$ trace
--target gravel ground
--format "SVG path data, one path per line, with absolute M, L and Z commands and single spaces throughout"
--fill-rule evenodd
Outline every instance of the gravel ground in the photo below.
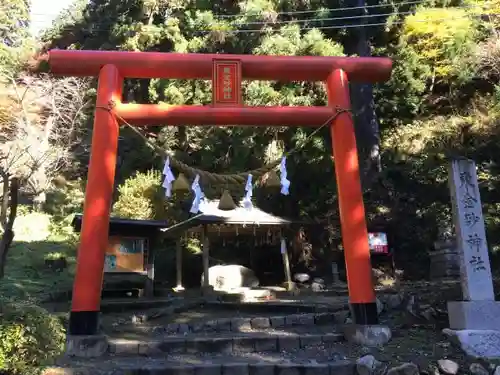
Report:
M 393 334 L 392 340 L 382 348 L 366 348 L 346 343 L 331 343 L 298 350 L 282 352 L 239 353 L 227 354 L 200 353 L 194 354 L 164 354 L 161 358 L 135 357 L 118 357 L 110 356 L 92 360 L 70 361 L 71 365 L 103 369 L 116 367 L 129 368 L 142 364 L 146 367 L 169 364 L 233 363 L 238 362 L 253 363 L 258 362 L 279 363 L 283 361 L 291 361 L 300 363 L 315 362 L 321 363 L 348 360 L 354 361 L 365 354 L 372 354 L 379 360 L 393 366 L 406 362 L 412 362 L 418 365 L 422 371 L 431 374 L 435 374 L 436 362 L 440 359 L 447 358 L 456 361 L 464 370 L 470 362 L 461 351 L 450 344 L 440 331 L 448 322 L 426 321 L 416 321 L 404 311 L 391 311 L 381 314 L 381 322 L 391 327 Z M 420 282 L 418 283 L 406 283 L 393 288 L 390 292 L 402 292 L 414 294 L 417 298 L 419 304 L 446 310 L 446 300 L 459 300 L 461 295 L 459 282 Z M 178 314 L 150 322 L 153 326 L 171 323 L 185 323 L 230 317 L 247 317 L 279 315 L 275 313 L 269 314 L 243 313 L 232 311 L 194 309 L 184 313 Z M 331 332 L 337 327 L 331 326 L 290 327 L 285 330 L 252 330 L 248 332 L 266 333 L 270 335 L 281 334 L 289 334 L 320 333 Z M 108 327 L 116 327 L 117 320 L 132 316 L 128 314 L 110 314 L 104 318 Z M 221 337 L 221 333 L 204 332 L 196 335 Z M 320 296 L 319 300 L 323 303 L 331 297 Z M 314 296 L 307 296 L 308 302 L 314 302 Z M 128 325 L 122 325 L 122 331 L 126 331 Z M 68 364 L 67 358 L 60 364 Z M 155 339 L 150 334 L 149 339 Z M 500 286 L 496 283 L 497 291 Z

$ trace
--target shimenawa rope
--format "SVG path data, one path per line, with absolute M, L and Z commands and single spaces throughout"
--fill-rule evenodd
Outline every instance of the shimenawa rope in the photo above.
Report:
M 283 156 L 287 157 L 301 150 L 308 142 L 315 135 L 322 129 L 336 119 L 337 116 L 346 112 L 350 114 L 351 110 L 337 107 L 333 108 L 336 112 L 324 122 L 321 126 L 317 128 L 311 133 L 297 146 L 288 152 L 284 153 L 282 157 L 263 166 L 257 169 L 235 174 L 219 174 L 210 172 L 196 168 L 191 167 L 184 163 L 176 159 L 165 150 L 155 144 L 137 128 L 129 123 L 122 117 L 113 110 L 114 104 L 110 103 L 108 107 L 98 106 L 96 108 L 105 110 L 111 113 L 120 122 L 142 138 L 147 145 L 152 149 L 163 156 L 169 158 L 171 166 L 179 171 L 192 177 L 199 175 L 202 182 L 213 185 L 218 184 L 234 185 L 245 184 L 249 173 L 257 180 L 278 166 L 281 162 Z

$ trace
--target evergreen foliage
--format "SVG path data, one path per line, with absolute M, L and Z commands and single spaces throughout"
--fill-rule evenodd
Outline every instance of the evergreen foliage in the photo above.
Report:
M 498 212 L 495 200 L 497 159 L 496 144 L 499 103 L 500 56 L 497 30 L 499 2 L 478 0 L 388 3 L 382 0 L 370 4 L 366 14 L 338 0 L 249 1 L 237 2 L 194 0 L 96 0 L 88 3 L 78 0 L 40 37 L 46 48 L 179 52 L 351 56 L 357 50 L 356 43 L 362 29 L 368 36 L 372 54 L 394 58 L 394 71 L 389 82 L 375 86 L 375 110 L 381 130 L 382 172 L 366 186 L 366 204 L 370 222 L 381 224 L 396 233 L 394 239 L 402 267 L 412 267 L 414 260 L 425 259 L 441 225 L 450 225 L 449 202 L 445 180 L 446 157 L 451 154 L 464 154 L 476 160 L 483 172 L 482 184 L 487 222 L 494 223 Z M 159 146 L 174 152 L 175 157 L 192 166 L 218 173 L 240 172 L 258 167 L 294 147 L 311 132 L 306 128 L 271 128 L 165 127 L 152 129 L 150 136 Z M 328 240 L 338 240 L 338 213 L 329 133 L 326 129 L 313 137 L 304 150 L 287 161 L 292 184 L 291 195 L 285 199 L 263 189 L 255 191 L 259 206 L 278 214 L 307 217 L 324 222 L 329 231 Z M 126 216 L 180 219 L 188 204 L 152 203 L 163 200 L 156 189 L 163 160 L 144 145 L 141 139 L 125 129 L 121 134 L 117 175 L 117 192 L 114 213 Z M 200 80 L 131 79 L 126 81 L 125 100 L 139 103 L 208 104 L 211 100 L 211 82 Z M 289 83 L 253 81 L 243 83 L 244 99 L 247 105 L 326 105 L 325 91 L 321 83 Z M 23 44 L 23 29 L 14 27 L 11 16 L 0 19 L 5 34 L 12 38 L 9 53 Z M 88 153 L 75 149 L 75 162 L 66 173 L 68 179 L 85 178 Z M 23 26 L 28 7 L 19 0 L 11 12 L 17 12 Z M 75 125 L 83 129 L 91 126 L 89 107 Z M 218 198 L 224 187 L 203 186 L 210 198 Z M 493 251 L 498 245 L 495 225 L 489 224 L 490 241 Z M 2 69 L 12 69 L 10 61 L 2 60 Z M 94 88 L 84 94 L 91 99 L 96 93 Z M 358 130 L 362 129 L 363 119 L 356 117 Z M 82 146 L 87 147 L 91 140 L 82 138 Z M 353 101 L 359 101 L 357 91 L 353 90 Z M 467 129 L 469 138 L 465 141 L 463 134 Z

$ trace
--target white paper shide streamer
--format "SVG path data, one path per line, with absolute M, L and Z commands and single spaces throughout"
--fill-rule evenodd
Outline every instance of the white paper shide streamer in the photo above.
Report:
M 170 167 L 170 162 L 168 157 L 167 156 L 163 170 L 163 174 L 165 177 L 161 187 L 165 188 L 165 196 L 167 197 L 171 197 L 172 193 L 172 184 L 175 179 L 175 178 Z
M 284 156 L 280 164 L 281 190 L 281 194 L 285 195 L 289 195 L 289 192 L 290 182 L 287 178 L 286 161 L 286 157 Z
M 281 240 L 280 246 L 281 244 L 280 249 L 281 254 L 285 254 L 287 252 L 286 241 L 283 237 Z
M 204 194 L 201 189 L 201 187 L 199 183 L 200 177 L 201 176 L 197 175 L 196 176 L 192 184 L 191 188 L 195 195 L 193 201 L 192 206 L 190 212 L 194 214 L 199 212 L 199 208 L 200 204 L 201 201 L 204 196 Z
M 252 180 L 252 176 L 253 175 L 249 174 L 247 180 L 245 188 L 246 193 L 243 199 L 243 205 L 245 209 L 251 210 L 253 207 L 252 200 L 253 191 Z

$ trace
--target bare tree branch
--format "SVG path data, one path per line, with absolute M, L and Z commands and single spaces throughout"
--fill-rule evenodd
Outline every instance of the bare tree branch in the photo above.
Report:
M 0 241 L 0 280 L 3 276 L 7 254 L 14 237 L 13 227 L 17 212 L 19 190 L 31 194 L 36 198 L 42 195 L 55 176 L 72 161 L 72 150 L 79 146 L 81 140 L 85 135 L 84 127 L 78 125 L 84 118 L 84 110 L 89 102 L 85 97 L 90 81 L 76 78 L 57 78 L 46 75 L 39 76 L 25 76 L 18 79 L 2 76 L 2 81 L 8 83 L 0 87 L 0 180 L 2 185 L 0 200 L 0 225 L 3 231 Z
M 85 110 L 90 102 L 85 96 L 90 81 L 77 78 L 57 78 L 47 75 L 25 76 L 18 79 L 3 77 L 9 84 L 6 95 L 7 99 L 8 112 L 16 114 L 10 118 L 8 123 L 0 123 L 0 169 L 10 176 L 18 177 L 22 184 L 23 191 L 33 194 L 39 194 L 45 190 L 53 177 L 72 161 L 71 151 L 81 144 L 81 140 L 85 135 L 85 128 L 77 125 L 84 120 Z M 0 100 L 0 106 L 5 104 L 5 100 Z
M 485 78 L 495 80 L 500 78 L 500 39 L 493 37 L 478 46 L 478 50 L 475 57 L 477 66 L 481 75 Z

